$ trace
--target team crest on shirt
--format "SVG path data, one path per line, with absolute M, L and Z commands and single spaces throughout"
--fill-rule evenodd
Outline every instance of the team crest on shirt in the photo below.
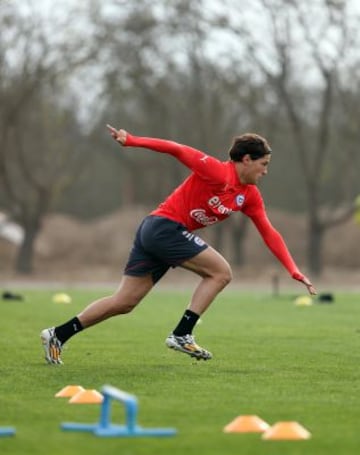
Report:
M 237 195 L 235 199 L 237 206 L 242 206 L 245 200 L 245 196 L 241 194 Z

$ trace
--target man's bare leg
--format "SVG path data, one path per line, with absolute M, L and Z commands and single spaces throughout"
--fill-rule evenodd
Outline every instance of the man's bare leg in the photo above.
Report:
M 196 344 L 192 332 L 195 325 L 201 314 L 203 314 L 219 293 L 231 280 L 232 276 L 231 268 L 227 262 L 217 251 L 210 247 L 189 260 L 184 262 L 181 266 L 196 273 L 203 278 L 195 290 L 187 309 L 172 334 L 169 335 L 166 340 L 166 345 L 171 348 L 185 353 L 200 360 L 201 359 L 207 360 L 212 358 L 212 354 L 205 349 Z
M 153 287 L 153 282 L 150 275 L 139 277 L 124 275 L 118 289 L 113 295 L 104 297 L 91 303 L 77 316 L 84 329 L 114 316 L 131 312 L 141 301 L 145 296 Z
M 104 297 L 93 302 L 89 305 L 78 315 L 60 326 L 44 329 L 41 333 L 41 339 L 45 353 L 45 358 L 48 363 L 57 364 L 62 364 L 61 355 L 62 347 L 65 342 L 74 335 L 82 330 L 98 323 L 118 314 L 126 314 L 136 307 L 153 286 L 152 276 L 148 275 L 143 277 L 123 276 L 118 289 L 113 295 Z

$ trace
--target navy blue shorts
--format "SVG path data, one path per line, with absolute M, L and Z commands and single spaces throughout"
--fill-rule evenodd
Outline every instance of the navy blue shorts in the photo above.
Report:
M 124 271 L 125 275 L 136 276 L 143 276 L 151 274 L 154 284 L 167 272 L 170 267 L 175 267 L 192 258 L 209 246 L 198 236 L 190 232 L 181 224 L 163 217 L 149 215 L 143 220 L 138 229 L 130 255 Z

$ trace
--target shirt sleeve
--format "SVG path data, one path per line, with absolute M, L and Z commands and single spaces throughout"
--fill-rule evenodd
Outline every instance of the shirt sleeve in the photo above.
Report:
M 165 153 L 173 156 L 199 176 L 205 180 L 208 180 L 214 183 L 223 181 L 225 170 L 224 163 L 211 156 L 208 155 L 201 151 L 186 145 L 180 144 L 176 142 L 162 139 L 136 136 L 127 133 L 126 141 L 124 145 L 128 146 L 146 148 L 162 153 Z
M 249 215 L 262 237 L 265 243 L 270 250 L 284 266 L 292 277 L 300 273 L 297 266 L 290 253 L 282 236 L 272 225 L 268 217 L 264 208 L 259 207 L 258 209 L 250 214 Z

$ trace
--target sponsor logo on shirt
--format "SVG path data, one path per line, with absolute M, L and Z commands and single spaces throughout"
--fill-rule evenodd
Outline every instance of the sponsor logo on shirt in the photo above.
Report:
M 227 207 L 222 204 L 220 198 L 217 196 L 212 196 L 208 201 L 208 205 L 213 208 L 216 208 L 220 214 L 229 215 L 232 213 L 232 209 Z
M 239 206 L 243 205 L 243 204 L 245 200 L 245 196 L 241 194 L 240 194 L 236 196 L 235 200 L 237 205 Z
M 204 225 L 205 226 L 213 224 L 217 222 L 218 218 L 215 216 L 207 216 L 205 210 L 203 209 L 197 208 L 199 209 L 194 209 L 190 211 L 190 216 L 194 219 L 200 224 Z

